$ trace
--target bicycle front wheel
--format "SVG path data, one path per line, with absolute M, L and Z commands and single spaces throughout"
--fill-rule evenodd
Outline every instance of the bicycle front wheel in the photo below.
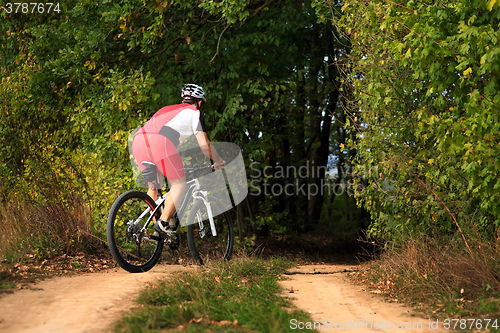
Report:
M 126 192 L 116 199 L 111 208 L 107 222 L 107 235 L 108 245 L 112 255 L 116 262 L 124 269 L 133 273 L 145 272 L 149 270 L 156 264 L 160 257 L 164 243 L 162 238 L 155 236 L 155 232 L 152 221 L 146 230 L 142 230 L 156 205 L 150 196 L 143 192 L 134 190 Z
M 234 234 L 231 216 L 227 211 L 217 216 L 213 217 L 216 231 L 216 235 L 214 237 L 210 223 L 206 206 L 202 200 L 196 200 L 190 212 L 188 219 L 187 234 L 188 244 L 192 255 L 195 261 L 201 265 L 210 261 L 215 261 L 230 260 L 234 243 Z M 224 211 L 222 203 L 214 197 L 208 197 L 207 199 L 211 206 L 212 212 L 219 212 Z

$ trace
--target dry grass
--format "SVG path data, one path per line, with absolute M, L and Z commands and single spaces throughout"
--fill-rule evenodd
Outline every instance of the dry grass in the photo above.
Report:
M 71 198 L 65 203 L 56 203 L 52 202 L 42 203 L 35 203 L 27 201 L 20 201 L 10 198 L 3 201 L 0 205 L 0 218 L 2 222 L 0 226 L 0 257 L 16 259 L 27 253 L 31 253 L 40 257 L 50 257 L 53 252 L 64 253 L 70 255 L 81 251 L 86 252 L 96 247 L 98 242 L 92 234 L 89 210 L 79 198 Z
M 412 303 L 417 303 L 434 306 L 442 311 L 455 314 L 481 314 L 474 311 L 485 308 L 484 312 L 493 312 L 497 314 L 500 309 L 498 298 L 500 294 L 500 249 L 496 241 L 487 242 L 482 240 L 470 241 L 471 253 L 460 240 L 452 241 L 426 236 L 410 238 L 391 249 L 384 251 L 380 258 L 371 267 L 370 278 L 386 289 L 393 296 L 401 296 Z M 490 302 L 486 307 L 478 306 L 478 302 Z
M 26 254 L 32 254 L 41 258 L 45 258 L 61 254 L 73 255 L 79 252 L 91 253 L 96 249 L 102 247 L 104 243 L 94 235 L 96 227 L 92 225 L 97 220 L 91 213 L 90 207 L 95 206 L 89 193 L 101 193 L 90 188 L 86 180 L 88 174 L 93 179 L 102 179 L 96 172 L 97 166 L 92 164 L 92 160 L 83 155 L 76 154 L 72 160 L 65 152 L 33 151 L 33 155 L 26 161 L 22 175 L 11 177 L 0 185 L 0 258 L 18 260 Z

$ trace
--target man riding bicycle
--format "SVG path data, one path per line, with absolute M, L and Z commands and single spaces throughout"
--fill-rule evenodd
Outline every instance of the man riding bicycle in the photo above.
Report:
M 172 218 L 185 193 L 186 181 L 183 163 L 176 148 L 189 137 L 194 134 L 204 155 L 214 160 L 214 168 L 218 169 L 225 163 L 211 144 L 206 133 L 203 115 L 200 111 L 207 100 L 203 88 L 195 84 L 187 84 L 182 88 L 181 96 L 183 100 L 181 104 L 166 106 L 157 111 L 148 122 L 136 132 L 132 145 L 132 152 L 142 172 L 144 180 L 148 183 L 148 195 L 154 200 L 158 200 L 158 194 L 156 181 L 158 171 L 170 181 L 170 191 L 165 201 L 165 205 L 160 219 L 156 221 L 154 227 L 157 232 L 168 233 L 177 226 Z

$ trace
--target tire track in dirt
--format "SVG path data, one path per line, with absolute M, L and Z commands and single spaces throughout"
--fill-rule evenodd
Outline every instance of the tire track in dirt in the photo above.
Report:
M 321 332 L 377 332 L 434 333 L 449 332 L 445 330 L 429 326 L 431 322 L 426 318 L 412 316 L 412 309 L 401 304 L 388 302 L 378 295 L 375 295 L 348 281 L 347 273 L 356 270 L 356 266 L 338 265 L 307 265 L 294 268 L 287 272 L 288 279 L 280 282 L 284 290 L 283 296 L 290 298 L 295 306 L 309 313 L 312 320 L 309 324 L 306 322 L 290 321 L 291 330 L 300 331 L 300 327 L 313 326 L 316 321 L 316 328 Z
M 157 265 L 149 272 L 137 274 L 132 274 L 118 268 L 99 273 L 91 273 L 79 275 L 57 277 L 34 284 L 30 289 L 25 289 L 0 297 L 0 332 L 19 333 L 29 332 L 46 333 L 66 332 L 71 333 L 108 332 L 111 325 L 134 306 L 134 301 L 140 291 L 156 281 L 171 276 L 173 272 L 189 269 L 197 269 L 193 266 L 186 267 L 179 265 Z

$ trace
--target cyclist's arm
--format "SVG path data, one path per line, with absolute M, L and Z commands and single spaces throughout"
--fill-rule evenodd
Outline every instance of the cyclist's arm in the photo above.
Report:
M 200 131 L 195 134 L 195 135 L 199 145 L 204 155 L 210 158 L 215 162 L 214 167 L 217 168 L 221 165 L 225 163 L 225 161 L 221 159 L 214 147 L 211 144 L 206 133 L 207 132 Z

